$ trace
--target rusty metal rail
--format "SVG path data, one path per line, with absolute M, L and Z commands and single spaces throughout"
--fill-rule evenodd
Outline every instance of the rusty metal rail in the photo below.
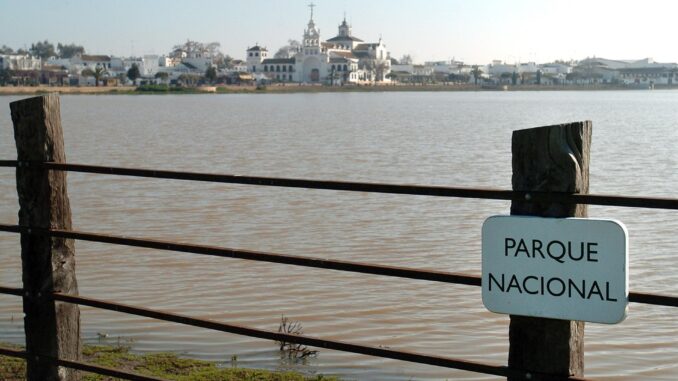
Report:
M 153 249 L 239 259 L 277 263 L 299 266 L 403 278 L 475 286 L 481 286 L 481 278 L 473 275 L 381 265 L 371 265 L 363 263 L 286 255 L 202 245 L 179 243 L 170 241 L 143 239 L 73 231 L 37 229 L 32 229 L 15 225 L 0 224 L 0 232 L 46 234 L 54 237 L 69 238 L 87 241 Z M 629 292 L 629 302 L 674 307 L 678 307 L 678 297 L 645 293 Z M 18 295 L 16 289 L 7 289 L 11 292 L 4 292 L 0 286 L 0 293 L 6 293 Z
M 513 369 L 503 366 L 486 364 L 478 362 L 438 356 L 425 355 L 417 353 L 361 345 L 300 335 L 289 334 L 224 323 L 177 314 L 144 308 L 119 303 L 115 303 L 84 297 L 56 293 L 52 294 L 54 300 L 140 316 L 218 331 L 276 341 L 283 341 L 316 347 L 411 362 L 499 376 L 535 380 L 586 380 L 585 378 L 569 377 L 558 377 Z
M 476 276 L 437 271 L 421 270 L 401 267 L 378 265 L 369 265 L 364 263 L 323 259 L 235 249 L 212 246 L 189 244 L 160 240 L 141 239 L 75 231 L 36 229 L 31 229 L 15 225 L 8 225 L 0 224 L 0 231 L 19 233 L 47 234 L 54 237 L 77 239 L 86 241 L 180 252 L 230 258 L 250 260 L 343 271 L 440 282 L 480 286 L 480 277 Z
M 653 197 L 637 197 L 606 195 L 576 194 L 536 192 L 527 192 L 493 189 L 388 184 L 280 178 L 205 173 L 118 167 L 99 166 L 70 163 L 36 162 L 21 162 L 14 160 L 0 160 L 0 167 L 11 167 L 32 168 L 98 174 L 195 181 L 296 188 L 395 194 L 447 197 L 519 201 L 527 199 L 536 202 L 549 201 L 563 203 L 613 206 L 678 210 L 678 199 Z
M 492 189 L 481 189 L 450 187 L 329 181 L 216 174 L 70 164 L 0 160 L 0 167 L 32 168 L 36 169 L 166 179 L 280 187 L 429 196 L 540 202 L 551 202 L 678 210 L 678 199 L 665 198 L 526 192 Z M 296 343 L 316 347 L 444 367 L 513 378 L 540 380 L 586 380 L 578 377 L 567 378 L 526 372 L 517 369 L 471 361 L 367 346 L 306 336 L 294 335 L 219 322 L 85 297 L 54 293 L 51 297 L 55 300 L 220 331 L 264 339 Z M 113 244 L 214 256 L 377 275 L 476 286 L 481 286 L 481 277 L 471 275 L 351 262 L 295 256 L 147 239 L 133 238 L 76 231 L 38 229 L 12 225 L 0 224 L 0 231 L 28 234 L 45 234 L 50 236 Z M 164 381 L 158 378 L 143 376 L 84 363 L 59 359 L 49 359 L 61 366 L 132 380 L 153 381 Z M 645 293 L 630 292 L 629 302 L 678 307 L 678 297 Z M 0 348 L 0 355 L 26 358 L 29 354 L 17 350 Z M 25 297 L 23 289 L 0 286 L 0 293 Z
M 218 322 L 211 320 L 197 318 L 189 316 L 166 312 L 78 296 L 57 293 L 53 294 L 54 300 L 130 314 L 218 331 L 240 335 L 275 341 L 282 341 L 322 348 L 419 363 L 501 376 L 509 376 L 524 377 L 526 373 L 515 370 L 511 370 L 504 366 L 489 365 L 471 361 L 412 353 L 348 343 L 340 341 L 328 340 L 307 336 L 289 334 Z
M 588 379 L 576 377 L 559 377 L 509 368 L 505 366 L 487 364 L 473 361 L 381 348 L 323 339 L 307 336 L 290 334 L 253 328 L 239 325 L 229 324 L 172 313 L 91 298 L 57 293 L 51 295 L 53 300 L 135 315 L 165 321 L 223 332 L 269 340 L 296 343 L 321 348 L 410 362 L 513 378 L 550 381 L 560 380 L 583 381 Z M 79 362 L 52 359 L 58 361 L 59 365 L 116 377 L 123 377 L 131 380 L 154 381 L 161 379 L 147 377 L 96 366 Z M 24 358 L 28 355 L 22 351 L 0 348 L 0 355 L 4 355 Z M 0 290 L 18 290 L 20 295 L 22 290 L 3 287 Z

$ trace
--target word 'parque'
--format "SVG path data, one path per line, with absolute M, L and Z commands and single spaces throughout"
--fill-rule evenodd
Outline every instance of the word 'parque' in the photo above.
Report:
M 540 258 L 545 259 L 549 258 L 560 263 L 565 263 L 565 261 L 575 261 L 598 262 L 597 253 L 598 242 L 582 242 L 574 243 L 571 241 L 562 242 L 558 240 L 554 240 L 547 242 L 538 239 L 526 240 L 522 238 L 518 240 L 511 238 L 505 238 L 504 251 L 505 256 L 519 257 L 524 256 L 528 258 Z

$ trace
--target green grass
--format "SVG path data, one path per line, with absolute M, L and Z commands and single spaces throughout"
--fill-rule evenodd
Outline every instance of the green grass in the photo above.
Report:
M 83 350 L 83 361 L 97 365 L 144 375 L 179 381 L 339 381 L 334 377 L 326 377 L 321 375 L 310 377 L 294 372 L 281 372 L 233 367 L 226 368 L 217 366 L 214 362 L 181 358 L 171 353 L 162 353 L 142 355 L 131 353 L 127 347 L 95 346 L 85 346 Z M 25 380 L 25 363 L 23 359 L 0 356 L 0 380 L 11 381 Z M 119 379 L 87 373 L 83 377 L 83 381 L 114 381 Z M 0 346 L 7 348 L 19 348 L 16 346 L 4 344 Z

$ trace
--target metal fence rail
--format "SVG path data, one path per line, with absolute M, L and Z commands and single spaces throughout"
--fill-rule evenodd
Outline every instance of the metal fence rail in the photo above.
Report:
M 520 201 L 548 202 L 678 210 L 678 199 L 668 198 L 529 192 L 489 189 L 328 181 L 231 175 L 69 164 L 0 160 L 0 167 L 11 167 L 99 174 L 265 186 L 395 194 Z M 25 234 L 32 234 L 154 249 L 257 261 L 411 279 L 475 286 L 481 286 L 481 277 L 472 275 L 343 261 L 304 257 L 149 239 L 135 238 L 68 230 L 30 228 L 16 225 L 0 224 L 0 231 Z M 104 309 L 257 338 L 295 343 L 317 347 L 444 367 L 500 376 L 541 380 L 586 380 L 578 377 L 567 378 L 535 373 L 527 373 L 518 369 L 452 358 L 441 357 L 354 344 L 305 336 L 287 334 L 228 324 L 176 314 L 78 296 L 55 293 L 50 297 L 58 301 Z M 153 377 L 142 376 L 88 364 L 60 359 L 50 359 L 58 365 L 131 380 L 161 380 Z M 628 301 L 632 302 L 674 307 L 678 307 L 678 297 L 646 293 L 630 292 Z M 0 294 L 28 297 L 21 288 L 0 286 Z M 26 358 L 27 353 L 0 347 L 0 355 Z
M 480 276 L 429 270 L 422 270 L 402 267 L 368 264 L 356 262 L 323 259 L 235 249 L 203 245 L 180 243 L 171 241 L 134 238 L 74 231 L 38 229 L 11 225 L 0 224 L 0 231 L 15 233 L 36 234 L 48 235 L 53 237 L 68 238 L 93 242 L 104 243 L 169 251 L 181 252 L 219 257 L 249 260 L 342 271 L 438 282 L 476 286 L 481 286 L 481 280 Z M 658 294 L 629 292 L 629 301 L 639 303 L 674 307 L 678 307 L 678 297 Z M 8 289 L 11 293 L 15 293 L 16 289 Z M 4 293 L 1 286 L 0 293 Z
M 483 199 L 521 201 L 526 200 L 537 202 L 549 202 L 643 208 L 678 210 L 678 199 L 672 198 L 580 194 L 532 192 L 493 189 L 391 184 L 370 183 L 263 177 L 233 175 L 132 168 L 85 165 L 72 163 L 32 162 L 9 160 L 0 160 L 0 167 L 17 167 L 99 174 L 194 181 L 296 188 L 395 194 Z
M 499 376 L 535 380 L 560 380 L 583 381 L 588 379 L 577 377 L 558 377 L 550 375 L 512 369 L 505 366 L 493 365 L 472 361 L 381 348 L 323 339 L 308 336 L 289 334 L 237 325 L 227 324 L 205 319 L 201 319 L 184 315 L 155 310 L 79 296 L 55 293 L 50 296 L 53 300 L 135 315 L 223 332 L 270 340 L 296 343 L 321 348 L 348 352 L 398 360 Z M 132 380 L 158 380 L 160 379 L 136 375 L 80 362 L 51 359 L 57 361 L 59 365 L 116 377 L 122 377 Z M 0 355 L 25 358 L 29 355 L 22 351 L 0 348 Z

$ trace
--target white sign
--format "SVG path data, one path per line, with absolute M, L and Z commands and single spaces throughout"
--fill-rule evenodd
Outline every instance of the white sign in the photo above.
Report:
M 611 324 L 621 322 L 626 316 L 628 300 L 628 241 L 626 228 L 618 221 L 577 218 L 549 218 L 518 216 L 492 216 L 485 221 L 482 228 L 482 300 L 486 308 L 493 312 L 529 316 L 594 322 Z

